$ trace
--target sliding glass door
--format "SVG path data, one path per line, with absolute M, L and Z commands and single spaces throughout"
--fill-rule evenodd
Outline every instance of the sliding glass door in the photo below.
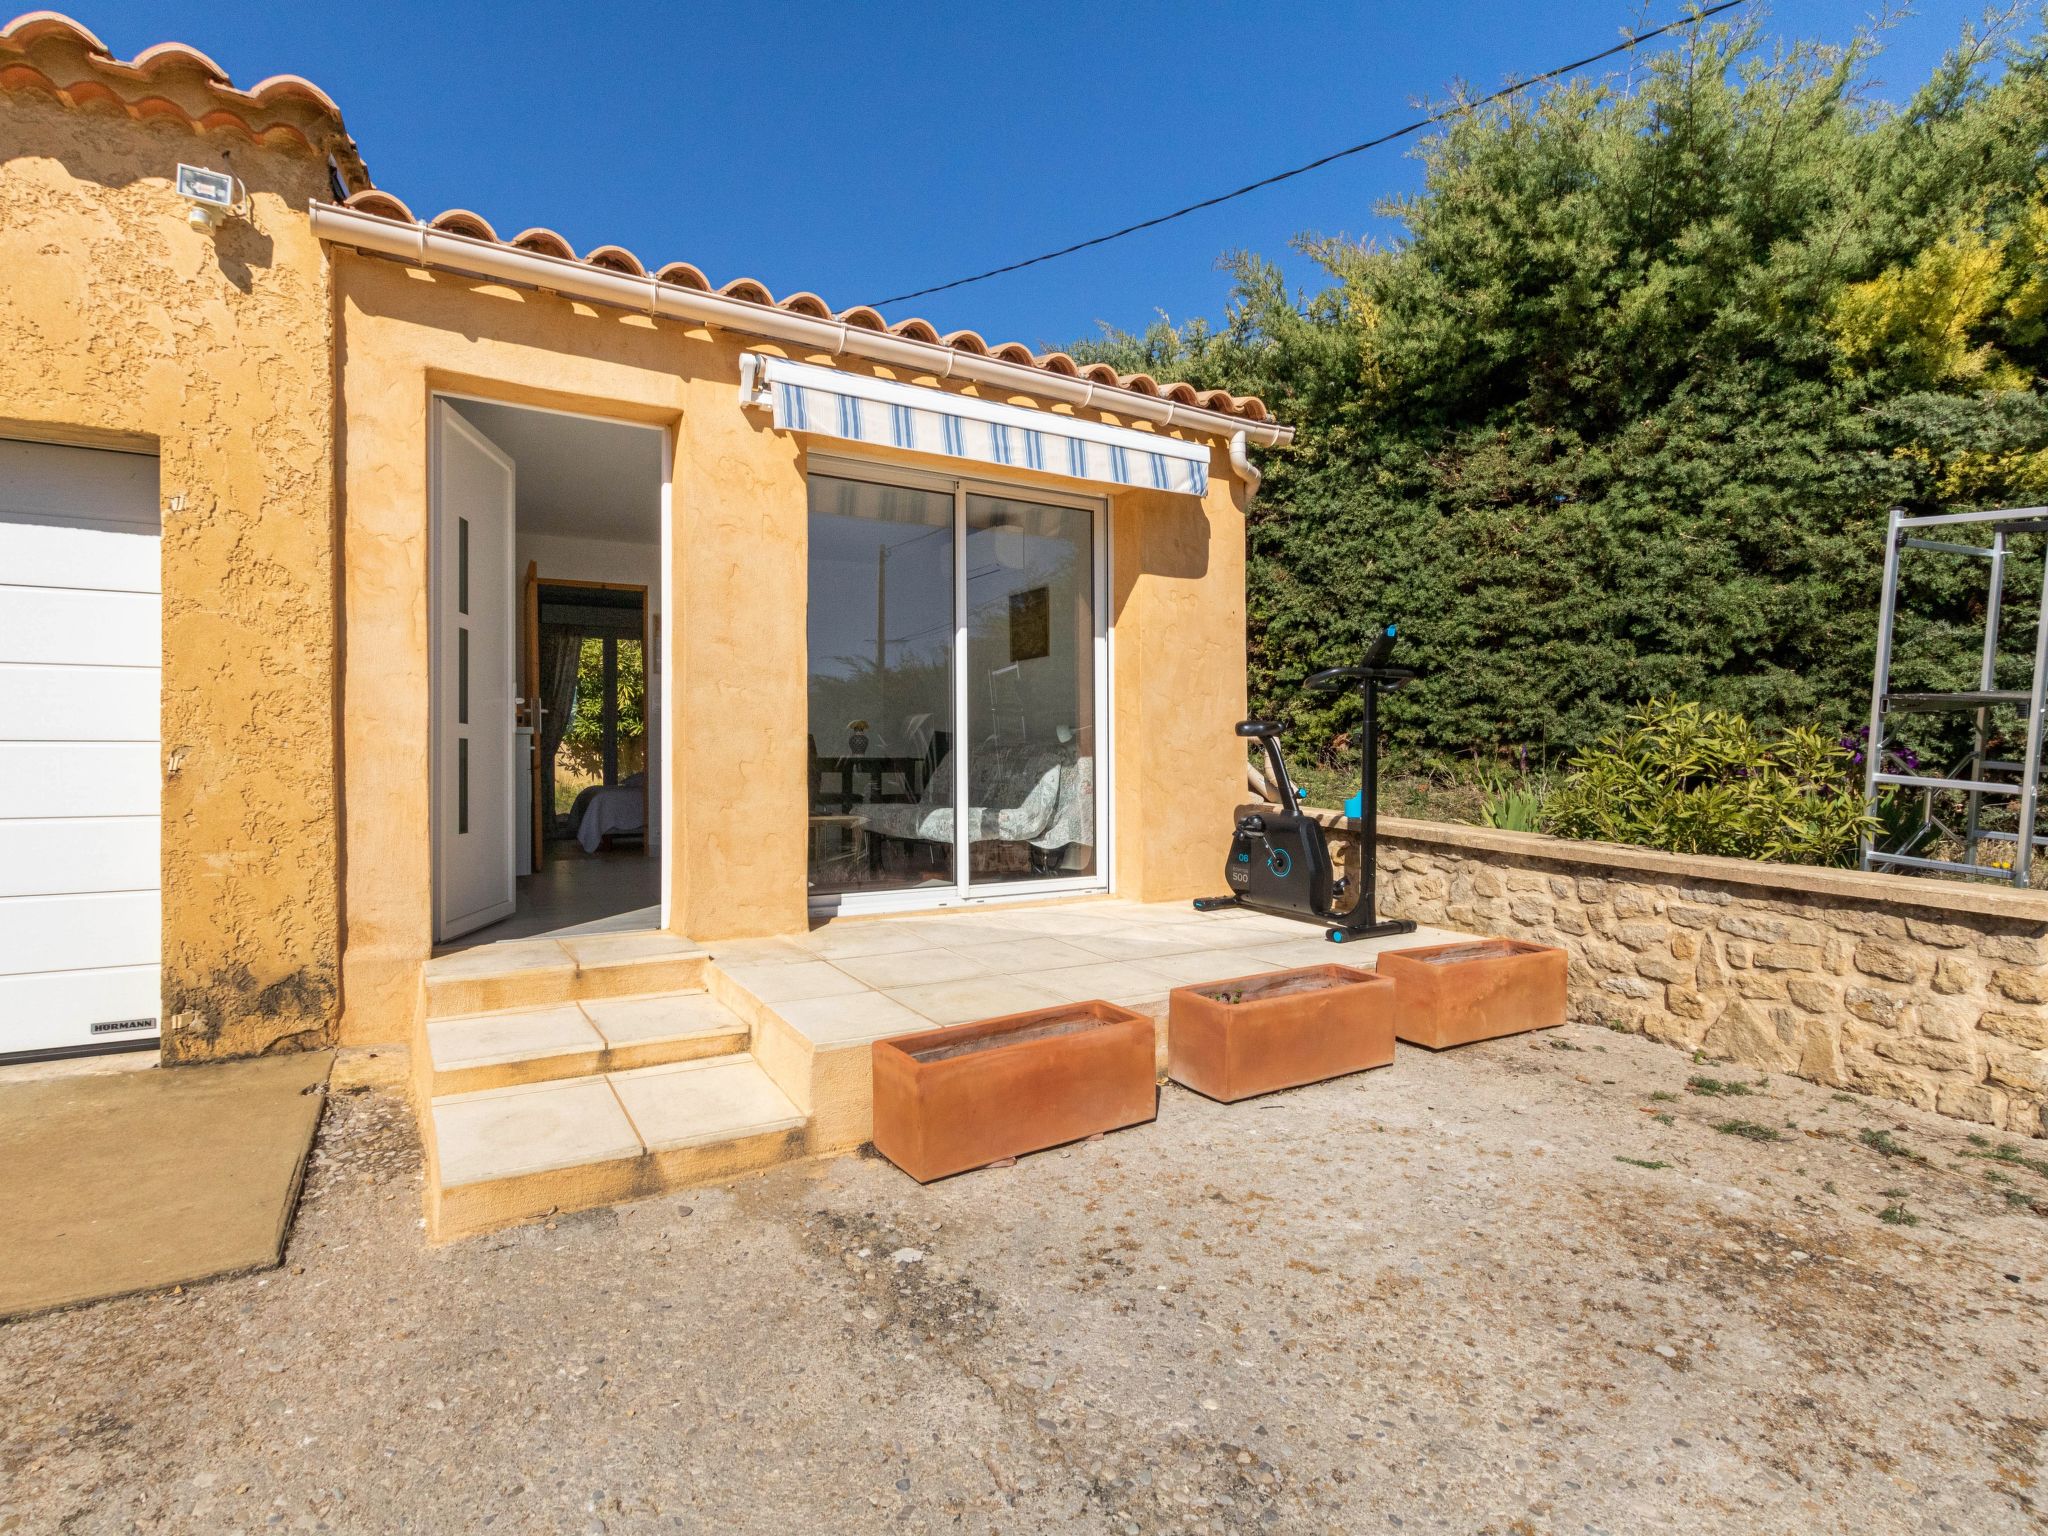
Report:
M 1100 504 L 931 477 L 878 480 L 851 469 L 813 474 L 810 484 L 809 648 L 810 768 L 809 880 L 812 898 L 843 906 L 899 906 L 1010 892 L 1099 889 L 1105 878 L 1098 742 L 1105 731 L 1106 632 L 1102 620 L 1103 511 Z
M 970 808 L 966 865 L 969 885 L 1089 877 L 1096 871 L 1095 677 L 1094 511 L 970 493 L 965 496 L 965 712 L 968 747 L 966 802 Z

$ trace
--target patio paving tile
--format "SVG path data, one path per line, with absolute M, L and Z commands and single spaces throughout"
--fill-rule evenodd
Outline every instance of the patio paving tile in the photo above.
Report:
M 604 1042 L 576 1005 L 566 1004 L 543 1008 L 431 1020 L 426 1027 L 434 1068 L 444 1072 L 521 1060 L 602 1049 Z
M 1263 941 L 1270 942 L 1276 935 L 1267 930 L 1241 922 L 1229 921 L 1210 923 L 1197 919 L 1190 922 L 1163 925 L 1151 931 L 1157 936 L 1188 944 L 1192 948 L 1212 950 L 1253 945 Z
M 1074 1001 L 1033 979 L 986 975 L 891 989 L 888 996 L 938 1025 L 960 1024 Z
M 928 942 L 919 932 L 908 925 L 889 922 L 864 922 L 860 923 L 829 923 L 795 939 L 793 945 L 812 955 L 835 960 L 842 957 L 899 952 L 926 947 Z
M 853 993 L 864 990 L 863 982 L 825 961 L 813 959 L 794 963 L 726 966 L 726 975 L 762 1001 L 771 1005 L 825 996 Z
M 1230 949 L 1212 953 L 1165 957 L 1145 962 L 1146 968 L 1168 975 L 1172 986 L 1191 985 L 1258 974 L 1284 967 L 1261 959 L 1251 952 L 1240 949 Z
M 587 1000 L 581 1005 L 584 1012 L 611 1048 L 704 1033 L 745 1033 L 745 1027 L 728 1008 L 707 994 L 702 992 Z
M 433 1106 L 440 1183 L 445 1187 L 638 1156 L 642 1144 L 607 1081 L 592 1076 L 438 1098 Z
M 1161 997 L 1178 982 L 1149 963 L 1102 961 L 1039 973 L 1033 978 L 1036 982 L 1061 994 L 1063 1000 L 1079 1002 L 1098 998 L 1118 1003 Z
M 657 931 L 563 937 L 556 942 L 580 965 L 584 967 L 617 964 L 638 960 L 687 958 L 704 953 L 699 946 L 672 933 Z
M 1256 957 L 1288 968 L 1327 964 L 1340 964 L 1362 969 L 1372 969 L 1373 953 L 1363 941 L 1339 945 L 1319 936 L 1294 939 L 1281 939 L 1251 947 L 1247 952 Z
M 749 1055 L 735 1055 L 610 1074 L 608 1081 L 649 1152 L 703 1145 L 800 1126 L 806 1117 L 774 1084 Z
M 1211 946 L 1191 942 L 1185 938 L 1171 937 L 1133 927 L 1120 931 L 1101 934 L 1074 935 L 1068 942 L 1101 960 L 1122 961 L 1141 961 L 1158 956 L 1204 952 Z
M 933 1028 L 933 1021 L 883 992 L 864 992 L 858 994 L 810 999 L 781 1005 L 775 1010 L 781 1019 L 819 1048 L 839 1047 Z
M 1090 952 L 1064 940 L 1048 937 L 1032 937 L 955 946 L 954 953 L 973 960 L 996 974 L 1032 972 L 1065 966 L 1086 964 L 1095 958 Z
M 1099 932 L 1128 925 L 1130 918 L 1128 909 L 1113 909 L 1107 904 L 1090 904 L 1069 908 L 1025 909 L 1015 914 L 1020 923 L 1028 923 L 1034 933 L 1045 936 L 1060 937 Z
M 574 961 L 562 945 L 551 939 L 530 939 L 484 944 L 432 957 L 424 966 L 425 973 L 432 980 L 494 978 L 508 971 L 557 970 L 573 972 Z
M 820 954 L 798 941 L 780 938 L 730 941 L 713 945 L 710 950 L 713 959 L 728 971 L 736 967 L 790 964 L 820 960 Z
M 941 948 L 925 948 L 886 954 L 847 957 L 837 962 L 838 969 L 865 985 L 883 990 L 953 981 L 990 974 L 989 968 L 955 951 Z

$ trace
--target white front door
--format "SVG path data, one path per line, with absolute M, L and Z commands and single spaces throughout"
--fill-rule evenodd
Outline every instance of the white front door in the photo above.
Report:
M 515 907 L 515 831 L 513 551 L 514 463 L 445 401 L 434 402 L 432 627 L 434 768 L 435 940 L 445 941 L 511 915 Z
M 160 673 L 162 653 L 158 463 L 154 456 L 0 439 L 0 1056 L 73 1052 L 155 1041 L 160 1017 Z

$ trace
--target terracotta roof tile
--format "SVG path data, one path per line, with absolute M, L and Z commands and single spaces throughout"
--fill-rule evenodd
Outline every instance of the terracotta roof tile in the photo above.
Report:
M 347 206 L 362 213 L 641 277 L 649 270 L 634 253 L 617 245 L 602 245 L 579 257 L 569 242 L 553 230 L 533 226 L 506 241 L 482 216 L 465 209 L 451 209 L 423 222 L 398 197 L 374 187 L 333 100 L 309 81 L 293 75 L 274 75 L 245 90 L 235 87 L 217 61 L 183 43 L 162 42 L 123 62 L 83 25 L 56 12 L 35 10 L 0 27 L 0 89 L 40 90 L 77 106 L 111 105 L 139 119 L 172 118 L 198 131 L 225 127 L 259 142 L 280 135 L 332 158 L 349 192 Z M 1135 375 L 1121 376 L 1105 363 L 1081 365 L 1063 351 L 1036 354 L 1019 342 L 992 345 L 976 331 L 958 330 L 942 335 L 929 321 L 911 317 L 891 323 L 868 305 L 836 312 L 815 292 L 795 292 L 780 301 L 759 281 L 743 276 L 715 289 L 728 298 L 935 344 L 1149 397 L 1160 397 L 1261 424 L 1272 420 L 1262 400 Z M 655 281 L 704 292 L 715 291 L 702 270 L 687 262 L 669 262 L 652 273 Z
M 695 265 L 673 261 L 653 272 L 658 281 L 820 319 L 835 319 L 850 326 L 879 331 L 1092 382 L 1150 398 L 1161 398 L 1262 424 L 1273 419 L 1257 397 L 1237 397 L 1224 390 L 1199 391 L 1187 382 L 1162 383 L 1145 374 L 1121 375 L 1105 362 L 1081 365 L 1061 350 L 1038 354 L 1019 342 L 991 345 L 978 332 L 963 329 L 942 335 L 929 321 L 914 317 L 891 323 L 868 305 L 835 312 L 818 294 L 802 290 L 778 300 L 763 283 L 745 276 L 715 287 Z M 346 206 L 360 211 L 457 234 L 642 276 L 648 271 L 634 254 L 620 246 L 601 246 L 579 259 L 566 239 L 546 228 L 531 228 L 505 242 L 479 217 L 463 209 L 452 210 L 423 222 L 399 200 L 379 189 L 352 194 Z
M 655 274 L 659 281 L 701 292 L 712 292 L 712 286 L 705 274 L 692 263 L 677 261 L 663 265 Z
M 645 268 L 631 251 L 617 245 L 603 245 L 594 248 L 583 257 L 585 263 L 634 276 L 648 276 Z
M 236 88 L 220 64 L 191 46 L 173 41 L 156 44 L 126 61 L 115 58 L 102 40 L 71 17 L 46 10 L 26 13 L 0 27 L 0 89 L 42 92 L 76 107 L 112 107 L 140 120 L 175 120 L 197 132 L 224 130 L 238 132 L 258 144 L 276 138 L 298 143 L 332 159 L 346 188 L 357 193 L 371 187 L 371 179 L 332 99 L 311 82 L 290 73 L 271 76 L 246 89 Z

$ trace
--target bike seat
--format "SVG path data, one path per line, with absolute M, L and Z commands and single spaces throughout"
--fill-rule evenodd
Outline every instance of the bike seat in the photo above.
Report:
M 1277 723 L 1259 720 L 1246 720 L 1238 723 L 1235 728 L 1237 735 L 1244 738 L 1269 739 L 1278 737 L 1281 733 L 1281 728 Z

